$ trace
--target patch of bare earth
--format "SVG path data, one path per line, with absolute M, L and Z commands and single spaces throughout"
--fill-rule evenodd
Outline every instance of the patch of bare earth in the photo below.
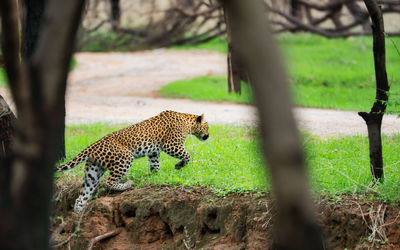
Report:
M 78 193 L 78 189 L 76 185 L 73 191 L 60 198 L 55 205 L 55 217 L 62 216 L 65 221 L 65 225 L 55 239 L 59 249 L 86 249 L 88 245 L 95 237 L 118 230 L 116 234 L 95 243 L 93 249 L 248 249 L 264 249 L 272 245 L 272 229 L 276 212 L 274 202 L 271 197 L 259 196 L 252 194 L 234 194 L 223 197 L 217 197 L 205 189 L 198 188 L 166 187 L 153 187 L 137 188 L 118 194 L 101 193 L 99 198 L 92 200 L 82 214 L 71 213 L 71 208 Z M 349 197 L 343 197 L 340 203 L 327 199 L 323 199 L 316 202 L 317 211 L 316 215 L 324 235 L 326 249 L 366 249 L 372 247 L 378 247 L 382 249 L 400 249 L 399 207 L 392 207 L 383 203 L 355 200 Z M 60 228 L 61 220 L 55 218 L 54 230 Z

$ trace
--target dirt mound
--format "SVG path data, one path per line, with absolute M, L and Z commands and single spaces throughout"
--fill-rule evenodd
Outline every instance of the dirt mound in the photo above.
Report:
M 118 194 L 109 194 L 101 191 L 99 197 L 90 202 L 82 214 L 71 213 L 73 202 L 77 195 L 77 186 L 74 192 L 67 192 L 65 196 L 60 198 L 56 204 L 54 230 L 57 235 L 55 239 L 60 249 L 86 249 L 90 241 L 96 237 L 112 231 L 118 229 L 117 233 L 94 244 L 94 249 L 197 249 L 201 248 L 212 249 L 264 249 L 272 244 L 272 227 L 276 213 L 274 203 L 271 197 L 264 196 L 260 197 L 253 194 L 240 195 L 236 194 L 223 197 L 217 197 L 205 189 L 197 188 L 167 187 L 155 187 L 137 188 Z M 353 200 L 344 196 L 340 203 L 324 199 L 317 202 L 319 222 L 324 231 L 327 249 L 364 249 L 373 245 L 383 248 L 391 249 L 400 247 L 400 227 L 397 222 L 400 211 L 400 207 L 391 207 L 384 204 Z M 378 239 L 379 234 L 384 234 L 387 240 L 368 240 L 373 236 Z M 62 223 L 61 217 L 68 218 Z

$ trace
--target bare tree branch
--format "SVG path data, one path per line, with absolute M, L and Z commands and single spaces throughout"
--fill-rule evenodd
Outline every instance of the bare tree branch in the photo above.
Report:
M 298 0 L 298 2 L 307 7 L 318 10 L 322 10 L 321 11 L 330 9 L 335 8 L 349 2 L 353 2 L 355 0 L 338 0 L 330 1 L 322 3 L 318 2 L 313 2 L 306 0 Z
M 88 250 L 92 250 L 94 246 L 96 243 L 108 238 L 115 236 L 121 233 L 122 229 L 123 228 L 118 228 L 116 229 L 111 231 L 104 234 L 98 236 L 94 238 L 90 241 L 88 246 Z
M 191 1 L 177 0 L 170 0 L 168 5 L 161 10 L 153 1 L 143 1 L 146 11 L 134 11 L 144 21 L 139 24 L 121 24 L 117 32 L 121 32 L 126 35 L 115 39 L 119 41 L 124 40 L 124 44 L 130 48 L 136 48 L 140 49 L 181 44 L 192 44 L 207 41 L 219 35 L 225 34 L 227 32 L 214 32 L 213 28 L 220 28 L 220 31 L 226 30 L 226 27 L 219 27 L 220 23 L 224 21 L 218 1 L 196 0 Z M 309 32 L 329 37 L 344 37 L 371 34 L 368 22 L 368 13 L 360 6 L 361 0 L 334 0 L 330 1 L 302 0 L 281 1 L 263 0 L 270 11 L 265 15 L 269 20 L 275 33 L 287 31 L 292 32 L 302 31 Z M 396 0 L 381 0 L 377 2 L 383 5 L 382 13 L 400 13 L 400 2 Z M 91 40 L 95 31 L 92 30 L 93 25 L 89 25 L 84 28 L 84 39 L 81 44 Z M 128 9 L 121 9 L 121 17 L 132 11 Z M 397 30 L 387 32 L 393 35 L 400 35 Z M 107 45 L 107 38 L 99 42 Z M 101 35 L 96 34 L 96 40 L 102 39 Z M 111 20 L 106 20 L 110 27 L 113 25 Z M 97 12 L 93 7 L 89 12 Z M 107 30 L 107 25 L 103 25 L 103 29 Z M 115 44 L 122 44 L 119 42 L 115 41 Z M 99 2 L 108 0 L 96 0 Z M 201 38 L 198 33 L 202 33 Z M 127 40 L 127 36 L 132 37 Z M 360 27 L 362 29 L 354 29 Z

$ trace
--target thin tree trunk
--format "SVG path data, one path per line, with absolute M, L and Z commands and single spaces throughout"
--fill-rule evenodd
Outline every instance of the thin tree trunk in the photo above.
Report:
M 227 38 L 228 50 L 227 62 L 228 70 L 227 68 L 228 76 L 227 78 L 228 82 L 228 92 L 238 93 L 241 94 L 241 81 L 249 83 L 249 77 L 248 72 L 245 66 L 241 64 L 241 62 L 239 58 L 240 56 L 237 51 L 234 44 L 237 40 L 237 36 L 240 36 L 237 31 L 236 25 L 233 19 L 234 18 L 232 10 L 230 8 L 226 8 L 225 5 L 222 5 L 226 27 Z
M 389 87 L 387 77 L 385 57 L 385 48 L 384 25 L 382 14 L 378 4 L 373 0 L 363 0 L 367 8 L 372 21 L 373 41 L 373 48 L 376 84 L 376 94 L 375 101 L 369 113 L 365 112 L 359 112 L 358 114 L 363 118 L 367 125 L 369 142 L 370 160 L 372 177 L 376 180 L 384 181 L 383 157 L 382 154 L 381 129 L 382 119 L 385 111 L 388 98 Z
M 114 31 L 119 31 L 120 29 L 120 18 L 121 14 L 120 7 L 120 1 L 118 0 L 110 0 L 111 6 L 111 23 Z
M 273 189 L 275 193 L 279 212 L 278 218 L 274 224 L 275 234 L 274 249 L 323 249 L 322 238 L 314 217 L 314 211 L 308 188 L 306 176 L 306 169 L 300 144 L 299 136 L 292 111 L 288 88 L 284 70 L 274 42 L 272 38 L 272 32 L 269 28 L 264 17 L 262 0 L 226 0 L 222 1 L 223 7 L 231 10 L 233 18 L 232 19 L 239 35 L 233 37 L 235 50 L 239 51 L 240 59 L 248 71 L 260 117 L 260 126 L 262 137 L 263 152 L 269 166 L 272 179 Z
M 296 0 L 290 0 L 290 9 L 291 7 L 290 11 L 291 15 L 301 20 L 302 19 L 301 4 Z
M 233 33 L 233 28 L 234 30 L 232 19 L 232 14 L 230 9 L 224 7 L 226 5 L 223 5 L 224 18 L 225 19 L 227 36 L 228 52 L 227 58 L 228 74 L 227 80 L 228 82 L 228 91 L 231 92 L 237 93 L 241 94 L 241 81 L 239 73 L 238 61 L 237 56 L 237 51 L 234 50 L 233 45 L 233 37 L 232 39 Z

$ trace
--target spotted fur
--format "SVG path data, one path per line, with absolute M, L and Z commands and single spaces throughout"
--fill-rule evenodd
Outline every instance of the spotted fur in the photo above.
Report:
M 185 140 L 188 134 L 192 134 L 201 140 L 205 140 L 209 138 L 208 125 L 204 120 L 204 115 L 199 116 L 190 114 L 180 113 L 173 111 L 165 111 L 156 116 L 121 130 L 112 133 L 102 138 L 89 146 L 69 162 L 57 167 L 56 171 L 59 172 L 70 169 L 86 160 L 84 181 L 80 195 L 76 201 L 75 206 L 75 211 L 80 212 L 94 192 L 98 184 L 101 177 L 108 168 L 110 175 L 105 184 L 112 190 L 122 191 L 131 188 L 132 182 L 120 183 L 121 178 L 126 174 L 131 165 L 133 159 L 148 156 L 150 164 L 150 169 L 153 173 L 159 171 L 160 165 L 159 166 L 160 152 L 163 151 L 173 157 L 180 159 L 174 168 L 179 169 L 185 166 L 190 160 L 190 154 L 185 150 L 184 145 Z

